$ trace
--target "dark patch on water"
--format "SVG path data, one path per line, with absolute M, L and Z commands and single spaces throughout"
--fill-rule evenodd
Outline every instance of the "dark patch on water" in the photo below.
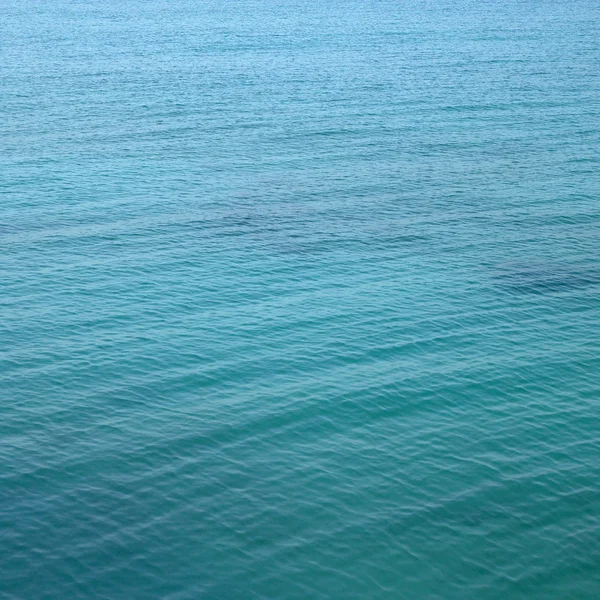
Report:
M 500 288 L 509 292 L 527 294 L 545 294 L 582 289 L 600 284 L 600 268 L 585 266 L 536 263 L 509 263 L 498 266 L 492 280 Z
M 351 249 L 357 251 L 372 251 L 393 250 L 394 248 L 408 246 L 426 240 L 426 236 L 416 235 L 401 235 L 386 237 L 369 237 L 365 234 L 366 237 L 344 237 L 289 243 L 278 246 L 278 252 L 284 254 L 316 254 L 330 252 L 343 249 Z M 289 238 L 303 236 L 294 236 L 288 235 Z

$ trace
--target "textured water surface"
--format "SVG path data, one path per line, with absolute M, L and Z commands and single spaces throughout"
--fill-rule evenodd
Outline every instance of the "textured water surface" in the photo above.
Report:
M 243 0 L 232 2 L 185 0 L 0 0 L 0 341 L 0 599 L 414 600 L 597 599 L 600 595 L 600 45 L 600 7 L 590 0 L 423 1 L 417 0 Z

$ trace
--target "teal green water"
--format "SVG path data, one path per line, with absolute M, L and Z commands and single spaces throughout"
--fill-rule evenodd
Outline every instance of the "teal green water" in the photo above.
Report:
M 192 1 L 0 0 L 0 274 L 0 599 L 5 600 L 77 599 L 142 600 L 440 600 L 598 599 L 600 591 L 600 6 L 590 0 L 456 1 L 331 0 Z

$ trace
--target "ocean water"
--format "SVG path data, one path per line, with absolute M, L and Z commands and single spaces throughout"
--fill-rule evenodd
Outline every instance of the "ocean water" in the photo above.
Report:
M 113 600 L 440 600 L 598 599 L 600 585 L 600 5 L 590 0 L 330 0 L 126 0 L 0 0 L 0 398 L 0 598 L 4 600 L 104 599 Z

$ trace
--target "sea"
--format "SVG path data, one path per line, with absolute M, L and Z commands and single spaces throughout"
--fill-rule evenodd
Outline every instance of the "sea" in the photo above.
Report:
M 600 591 L 600 3 L 586 0 L 0 0 L 0 600 L 598 600 Z

